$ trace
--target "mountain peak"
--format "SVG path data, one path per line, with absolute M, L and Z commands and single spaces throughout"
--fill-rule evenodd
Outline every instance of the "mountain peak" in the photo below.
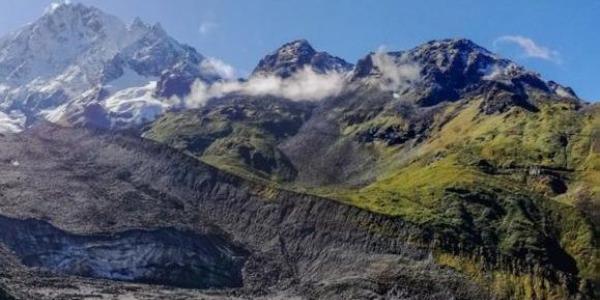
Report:
M 82 15 L 93 12 L 103 14 L 105 13 L 94 7 L 85 5 L 80 3 L 73 3 L 67 0 L 60 0 L 62 1 L 57 1 L 50 4 L 45 10 L 44 16 L 63 16 Z
M 319 52 L 314 49 L 306 39 L 299 39 L 284 44 L 275 51 L 263 58 L 253 72 L 253 76 L 275 75 L 285 78 L 290 76 L 294 73 L 306 67 L 310 67 L 314 71 L 318 73 L 335 72 L 342 72 L 349 71 L 353 66 L 340 58 L 331 55 L 326 52 Z
M 311 56 L 316 54 L 316 50 L 312 46 L 306 39 L 299 39 L 287 43 L 283 45 L 276 51 L 279 55 L 302 56 Z
M 535 91 L 570 98 L 577 98 L 572 90 L 552 82 L 546 82 L 539 73 L 532 72 L 512 61 L 501 57 L 470 40 L 461 38 L 453 39 L 432 40 L 407 51 L 371 53 L 357 63 L 352 76 L 352 80 L 372 84 L 376 84 L 387 90 L 397 91 L 411 89 L 418 92 L 420 96 L 418 102 L 426 106 L 435 105 L 444 101 L 452 101 L 467 97 L 469 93 L 496 88 L 500 86 L 505 90 L 524 99 L 528 98 L 527 91 Z
M 146 29 L 150 26 L 148 24 L 144 22 L 141 18 L 137 17 L 135 17 L 131 24 L 129 26 L 130 29 L 134 29 L 139 28 Z
M 449 71 L 454 68 L 470 68 L 470 65 L 476 63 L 481 70 L 485 69 L 487 64 L 499 62 L 503 65 L 508 65 L 510 61 L 501 59 L 491 52 L 471 40 L 463 38 L 456 38 L 452 39 L 431 40 L 412 49 L 407 51 L 395 51 L 389 52 L 379 51 L 370 53 L 357 63 L 354 73 L 354 78 L 361 78 L 367 76 L 378 75 L 382 67 L 400 68 L 405 64 L 419 65 L 425 68 L 433 68 L 442 70 L 444 72 Z M 383 56 L 390 57 L 386 62 L 387 66 L 378 66 L 377 60 Z
M 515 93 L 520 93 L 529 88 L 567 98 L 577 98 L 575 94 L 570 88 L 562 86 L 554 82 L 544 80 L 540 74 L 529 70 L 522 66 L 508 59 L 503 58 L 483 47 L 468 39 L 447 39 L 428 42 L 409 51 L 410 58 L 424 66 L 425 77 L 436 82 L 436 86 L 450 87 L 454 89 L 473 90 L 478 86 L 493 82 L 500 83 Z
M 153 25 L 152 26 L 151 28 L 154 32 L 162 34 L 167 35 L 166 31 L 165 31 L 160 22 L 158 22 Z
M 485 53 L 492 54 L 490 51 L 479 45 L 473 41 L 469 39 L 463 38 L 447 38 L 449 39 L 432 40 L 421 45 L 416 48 L 427 48 L 450 49 L 454 49 L 458 51 L 470 52 L 475 51 L 479 51 Z

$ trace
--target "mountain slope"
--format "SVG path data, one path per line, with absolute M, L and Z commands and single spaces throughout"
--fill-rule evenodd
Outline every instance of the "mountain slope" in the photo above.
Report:
M 445 232 L 465 244 L 475 244 L 493 252 L 473 259 L 487 261 L 503 256 L 523 259 L 523 261 L 539 261 L 542 269 L 565 268 L 592 282 L 597 282 L 599 252 L 597 230 L 598 218 L 591 212 L 598 202 L 588 192 L 593 186 L 582 182 L 581 174 L 597 179 L 600 174 L 581 165 L 571 169 L 578 157 L 587 157 L 588 148 L 584 139 L 574 139 L 563 145 L 561 130 L 573 130 L 579 117 L 573 103 L 546 103 L 536 106 L 541 110 L 535 113 L 516 107 L 503 114 L 492 116 L 478 114 L 481 101 L 471 103 L 429 140 L 408 154 L 414 156 L 394 170 L 383 173 L 365 187 L 351 188 L 347 191 L 332 190 L 329 195 L 368 209 L 409 219 L 426 224 L 436 224 L 454 233 Z M 520 279 L 500 275 L 491 277 L 500 294 L 518 290 L 520 297 L 527 298 L 533 293 L 550 297 L 565 298 L 561 292 L 536 290 Z M 592 210 L 582 209 L 580 201 L 586 199 Z M 463 263 L 449 263 L 463 269 Z M 552 257 L 560 252 L 564 257 Z
M 590 154 L 585 137 L 589 122 L 596 115 L 583 113 L 582 104 L 569 89 L 541 80 L 537 75 L 496 57 L 469 42 L 459 40 L 428 43 L 398 56 L 422 68 L 417 81 L 399 85 L 405 90 L 391 90 L 385 85 L 381 88 L 380 77 L 359 79 L 356 92 L 342 97 L 307 122 L 298 135 L 283 144 L 282 150 L 299 169 L 299 179 L 316 188 L 315 192 L 371 210 L 437 226 L 439 230 L 462 245 L 478 245 L 485 255 L 466 254 L 469 261 L 488 263 L 508 257 L 516 258 L 526 265 L 532 262 L 543 270 L 555 269 L 577 274 L 597 286 L 599 265 L 598 238 L 594 218 L 576 204 L 592 185 L 581 185 L 581 170 L 593 173 L 587 178 L 597 178 L 600 174 L 579 164 Z M 500 274 L 487 278 L 498 294 L 507 297 L 530 298 L 534 294 L 560 298 L 567 297 L 561 289 L 576 290 L 577 283 L 562 283 L 563 288 L 543 290 L 530 285 L 527 280 L 537 281 L 545 276 L 512 277 Z M 318 133 L 327 130 L 339 136 L 334 144 Z M 465 260 L 451 258 L 449 264 L 465 270 Z M 374 93 L 363 86 L 373 86 L 373 82 L 380 86 Z M 478 277 L 483 271 L 469 271 Z M 563 257 L 551 256 L 563 252 Z M 331 111 L 341 112 L 333 117 Z M 449 259 L 442 254 L 440 260 Z
M 185 299 L 209 297 L 196 290 L 181 291 L 172 287 L 149 286 L 144 288 L 132 283 L 119 283 L 86 277 L 169 284 L 176 286 L 211 287 L 210 297 L 221 299 L 257 297 L 274 298 L 299 297 L 329 299 L 414 296 L 425 299 L 488 299 L 487 292 L 463 276 L 447 268 L 441 268 L 431 259 L 427 245 L 434 242 L 424 229 L 399 219 L 372 213 L 318 197 L 285 191 L 230 175 L 164 146 L 131 136 L 41 125 L 20 134 L 0 137 L 0 161 L 5 172 L 1 180 L 0 225 L 3 229 L 0 239 L 10 251 L 0 251 L 0 258 L 3 282 L 34 299 L 75 299 L 99 297 L 111 291 L 113 295 L 127 294 L 139 299 L 156 299 L 181 294 Z M 418 245 L 412 237 L 423 236 Z
M 343 91 L 337 96 L 318 102 L 300 128 L 281 139 L 268 139 L 268 148 L 280 151 L 297 172 L 295 176 L 282 181 L 276 177 L 260 176 L 261 180 L 271 178 L 279 187 L 313 194 L 351 204 L 367 210 L 408 220 L 425 227 L 442 240 L 435 248 L 437 261 L 462 271 L 493 291 L 498 297 L 510 299 L 592 297 L 598 293 L 600 262 L 597 209 L 600 202 L 596 193 L 595 140 L 597 109 L 580 101 L 573 91 L 501 58 L 468 40 L 435 40 L 405 52 L 373 53 L 360 60 L 347 78 Z M 180 145 L 176 127 L 163 127 L 164 123 L 195 124 L 194 120 L 184 114 L 175 114 L 164 118 L 151 127 L 148 137 L 172 145 Z M 226 159 L 205 160 L 218 167 L 252 179 L 260 167 L 238 168 L 241 159 L 225 155 Z M 195 139 L 204 139 L 203 131 L 191 131 Z M 218 122 L 226 126 L 234 121 L 226 117 Z M 205 114 L 210 115 L 213 106 L 207 106 Z
M 251 96 L 237 95 L 210 102 L 201 109 L 169 113 L 159 119 L 144 133 L 143 137 L 167 144 L 174 148 L 182 150 L 210 164 L 220 166 L 237 174 L 242 174 L 247 178 L 272 180 L 277 182 L 293 180 L 297 175 L 297 171 L 288 158 L 275 146 L 281 141 L 296 134 L 302 125 L 309 117 L 314 105 L 306 102 L 293 102 L 270 96 Z

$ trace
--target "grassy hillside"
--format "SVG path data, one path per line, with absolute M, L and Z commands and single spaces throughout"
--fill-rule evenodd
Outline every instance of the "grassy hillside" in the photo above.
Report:
M 433 228 L 435 233 L 460 249 L 448 248 L 438 254 L 440 262 L 460 269 L 488 283 L 498 294 L 525 299 L 536 298 L 563 299 L 572 290 L 593 282 L 600 283 L 600 256 L 598 232 L 598 211 L 600 200 L 596 183 L 600 178 L 597 166 L 596 135 L 598 114 L 595 109 L 580 110 L 575 102 L 538 99 L 539 112 L 533 112 L 517 107 L 501 114 L 487 115 L 480 111 L 481 100 L 449 105 L 441 115 L 454 115 L 447 123 L 433 131 L 425 142 L 401 155 L 412 157 L 404 166 L 386 169 L 373 183 L 355 189 L 323 188 L 317 192 L 379 213 L 395 215 Z M 576 273 L 581 279 L 568 283 L 530 275 L 532 270 L 520 269 L 498 261 L 517 260 L 520 266 L 531 264 L 531 268 L 543 272 Z M 498 265 L 499 271 L 490 273 L 486 271 L 489 264 Z M 400 160 L 392 155 L 390 160 Z
M 169 113 L 154 123 L 150 130 L 145 132 L 144 136 L 184 151 L 210 164 L 254 180 L 267 180 L 277 182 L 290 181 L 297 175 L 294 167 L 284 154 L 276 147 L 279 141 L 296 133 L 302 124 L 310 115 L 311 105 L 306 103 L 296 103 L 270 97 L 255 98 L 233 97 L 199 110 L 190 110 L 178 113 Z

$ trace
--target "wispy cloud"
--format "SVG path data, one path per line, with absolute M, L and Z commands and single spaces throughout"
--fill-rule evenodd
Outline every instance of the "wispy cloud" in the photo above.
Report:
M 192 92 L 183 101 L 183 105 L 190 108 L 195 108 L 203 106 L 209 99 L 226 95 L 232 93 L 236 93 L 253 96 L 270 95 L 285 98 L 296 101 L 318 101 L 328 97 L 335 96 L 341 92 L 345 83 L 345 73 L 330 72 L 323 74 L 316 73 L 309 67 L 307 67 L 284 79 L 280 77 L 272 75 L 251 77 L 246 81 L 220 81 L 210 85 L 200 80 L 196 81 L 192 87 Z
M 561 61 L 560 53 L 557 51 L 544 46 L 540 45 L 530 38 L 518 35 L 506 35 L 498 38 L 494 41 L 494 47 L 497 48 L 501 44 L 505 44 L 507 43 L 517 45 L 522 51 L 524 56 L 530 58 L 536 58 L 545 60 L 553 62 L 559 64 L 563 61 Z
M 201 35 L 207 35 L 214 31 L 218 26 L 219 25 L 215 22 L 211 21 L 203 21 L 200 25 L 198 30 Z
M 208 57 L 202 61 L 201 65 L 201 69 L 205 72 L 209 73 L 213 73 L 226 80 L 232 80 L 236 78 L 237 71 L 234 67 L 230 65 L 219 59 L 212 57 Z
M 420 78 L 421 67 L 416 63 L 410 60 L 406 55 L 394 56 L 387 53 L 384 46 L 380 46 L 379 48 L 372 57 L 373 65 L 378 69 L 381 74 L 381 80 L 379 83 L 381 88 L 385 90 L 397 90 L 419 80 Z

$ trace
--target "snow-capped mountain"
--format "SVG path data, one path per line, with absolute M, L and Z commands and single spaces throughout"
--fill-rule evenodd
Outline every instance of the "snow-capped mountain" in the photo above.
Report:
M 0 39 L 0 111 L 17 125 L 9 128 L 16 129 L 41 118 L 60 123 L 92 122 L 112 127 L 125 127 L 151 120 L 157 115 L 176 104 L 166 98 L 183 93 L 174 89 L 172 79 L 177 74 L 185 74 L 191 81 L 199 79 L 209 82 L 220 79 L 217 71 L 210 66 L 210 62 L 193 48 L 178 42 L 169 36 L 159 24 L 149 26 L 137 18 L 130 25 L 98 9 L 80 4 L 61 3 L 52 5 L 38 20 Z M 82 120 L 89 108 L 104 116 L 102 120 Z

